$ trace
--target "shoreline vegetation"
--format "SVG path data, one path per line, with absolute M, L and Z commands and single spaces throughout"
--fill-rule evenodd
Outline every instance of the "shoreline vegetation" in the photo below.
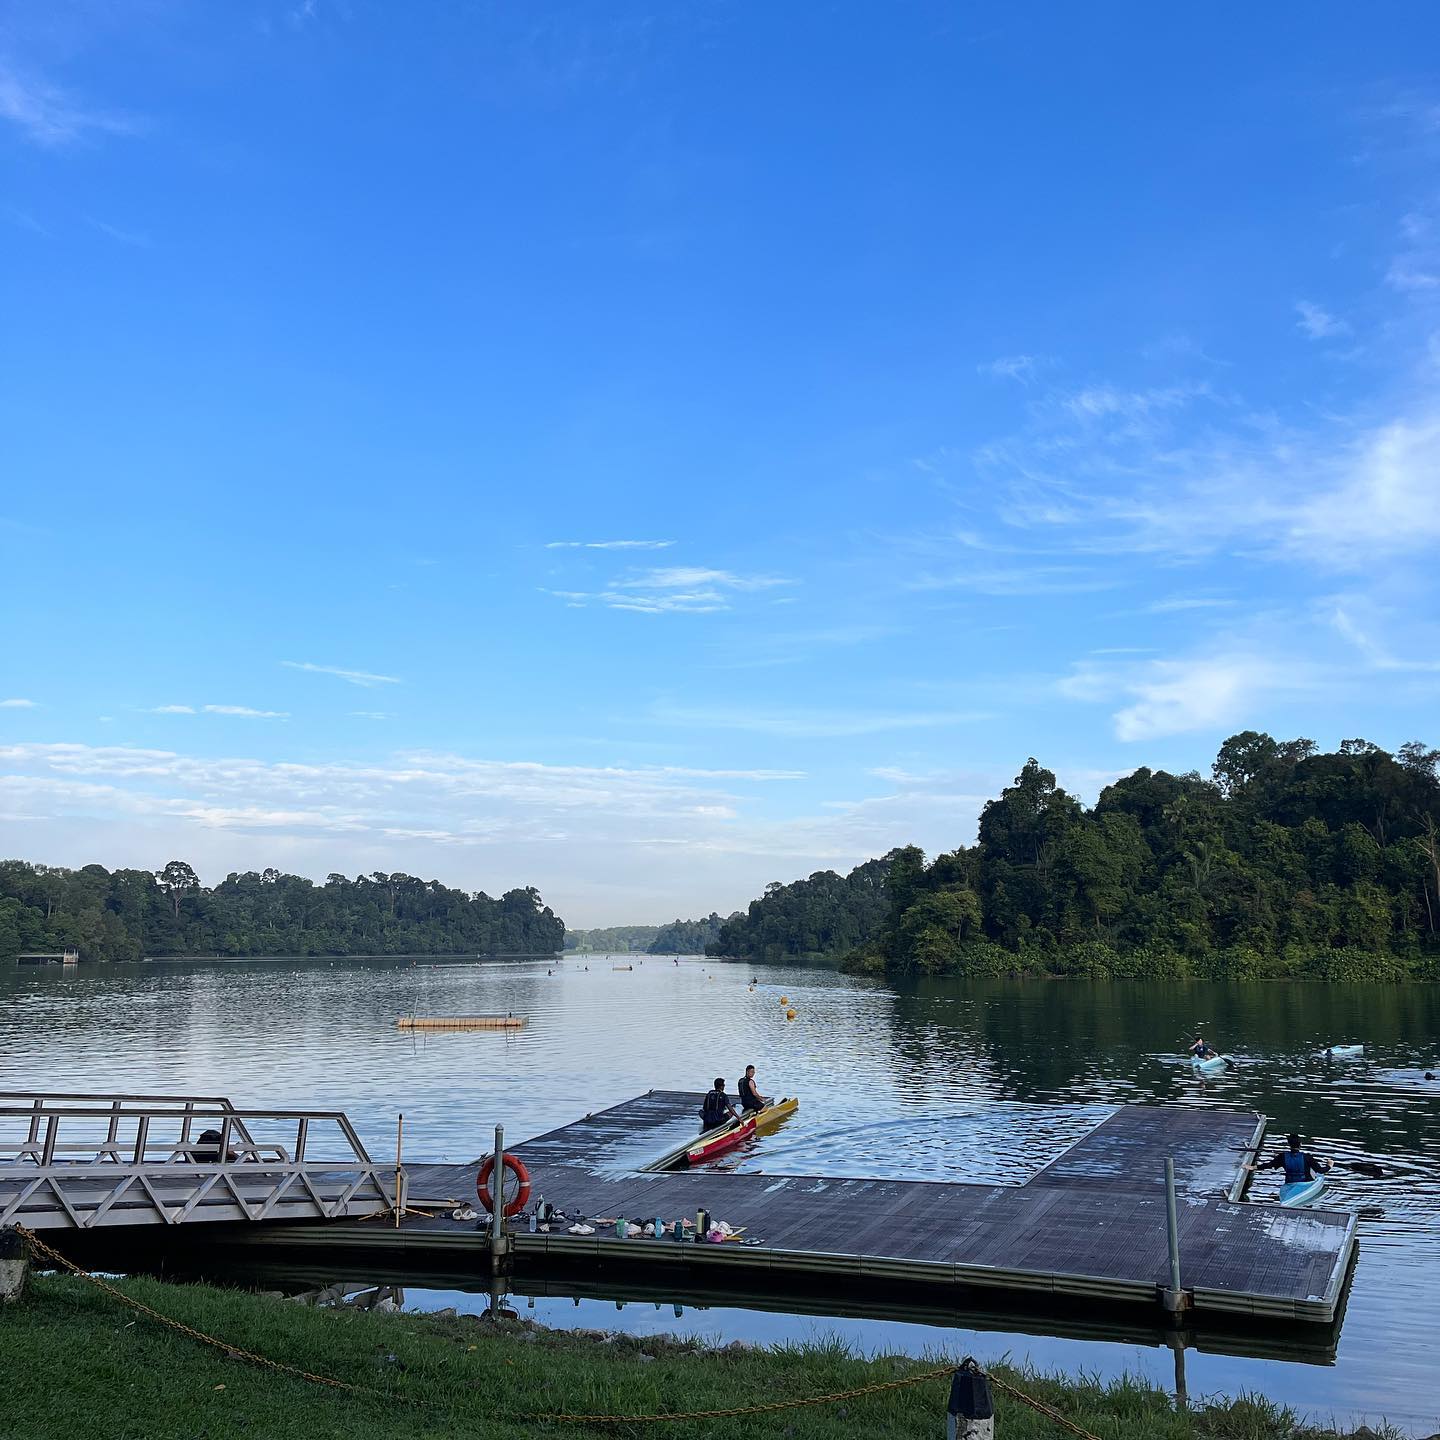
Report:
M 745 912 L 725 922 L 707 954 L 745 961 L 823 960 L 858 974 L 1246 980 L 1280 978 L 1389 982 L 1440 978 L 1440 752 L 1413 741 L 1392 754 L 1365 740 L 1347 740 L 1331 753 L 1304 739 L 1283 741 L 1249 730 L 1223 742 L 1209 778 L 1141 768 L 1105 787 L 1088 810 L 1032 758 L 1010 786 L 982 809 L 977 843 L 927 860 L 919 848 L 907 845 L 842 875 L 826 870 L 789 885 L 774 883 Z
M 349 877 L 332 872 L 322 884 L 272 869 L 231 874 L 220 884 L 205 888 L 189 864 L 174 860 L 158 872 L 87 865 L 79 870 L 0 860 L 0 960 L 13 961 L 18 954 L 78 948 L 82 960 L 106 962 L 187 957 L 328 958 L 440 955 L 556 954 L 563 948 L 564 926 L 532 887 L 512 889 L 497 899 L 480 892 L 473 894 L 400 873 Z
M 27 1440 L 168 1440 L 199 1435 L 218 1440 L 260 1435 L 304 1434 L 318 1440 L 412 1440 L 456 1433 L 502 1440 L 542 1433 L 559 1437 L 594 1436 L 595 1426 L 525 1418 L 557 1412 L 618 1415 L 731 1408 L 813 1396 L 901 1379 L 943 1363 L 939 1355 L 858 1357 L 839 1344 L 762 1348 L 736 1343 L 718 1348 L 672 1337 L 555 1330 L 523 1320 L 492 1321 L 452 1312 L 384 1314 L 350 1308 L 321 1309 L 268 1294 L 136 1277 L 118 1282 L 122 1291 L 164 1315 L 268 1359 L 385 1394 L 355 1395 L 261 1368 L 137 1315 L 78 1278 L 34 1276 L 19 1302 L 0 1309 L 0 1351 L 5 1357 L 7 1411 L 24 1418 Z M 1165 1391 L 1144 1381 L 1069 1378 L 996 1367 L 996 1374 L 1108 1440 L 1341 1440 L 1345 1433 L 1380 1440 L 1383 1432 L 1316 1429 L 1260 1397 L 1205 1401 L 1183 1410 Z M 721 1440 L 803 1440 L 864 1434 L 927 1437 L 943 1426 L 949 1387 L 942 1378 L 841 1402 L 695 1423 L 685 1429 Z M 997 1432 L 1010 1440 L 1053 1440 L 1055 1423 L 1002 1394 L 996 1394 Z M 677 1433 L 672 1425 L 627 1425 L 623 1433 L 642 1435 Z

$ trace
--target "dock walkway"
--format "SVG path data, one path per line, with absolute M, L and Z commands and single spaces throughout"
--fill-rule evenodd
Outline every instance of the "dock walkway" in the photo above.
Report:
M 1169 1154 L 1177 1161 L 1182 1282 L 1195 1311 L 1330 1324 L 1337 1315 L 1355 1243 L 1355 1218 L 1351 1214 L 1239 1202 L 1248 1161 L 1261 1143 L 1265 1122 L 1255 1114 L 1187 1107 L 1123 1107 L 1021 1186 L 751 1173 L 657 1171 L 647 1167 L 696 1134 L 699 1094 L 658 1090 L 511 1147 L 530 1168 L 535 1193 L 574 1215 L 677 1218 L 704 1208 L 761 1243 L 712 1245 L 519 1231 L 510 1237 L 516 1261 L 579 1270 L 608 1265 L 632 1274 L 646 1267 L 784 1282 L 784 1278 L 821 1275 L 840 1282 L 906 1282 L 971 1291 L 1154 1307 L 1169 1274 L 1163 1160 Z M 489 1248 L 474 1223 L 409 1217 L 399 1230 L 348 1225 L 263 1227 L 246 1233 L 246 1244 L 402 1251 L 407 1258 L 443 1263 L 442 1253 Z M 475 1165 L 408 1167 L 411 1193 L 473 1197 Z

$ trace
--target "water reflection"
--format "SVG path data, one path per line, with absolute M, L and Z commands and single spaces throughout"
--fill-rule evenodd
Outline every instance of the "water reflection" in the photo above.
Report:
M 247 1104 L 345 1108 L 377 1155 L 390 1153 L 397 1113 L 404 1112 L 407 1156 L 466 1161 L 483 1152 L 498 1120 L 513 1138 L 538 1133 L 651 1088 L 700 1089 L 755 1062 L 762 1092 L 801 1095 L 798 1119 L 738 1162 L 772 1170 L 918 1174 L 1013 1183 L 1039 1167 L 1076 1127 L 1117 1103 L 1215 1105 L 1266 1112 L 1276 1133 L 1300 1129 L 1311 1148 L 1340 1160 L 1325 1204 L 1361 1213 L 1361 1256 L 1334 1369 L 1297 1371 L 1280 1360 L 1192 1355 L 1191 1387 L 1208 1391 L 1253 1388 L 1320 1414 L 1395 1419 L 1426 1433 L 1440 1427 L 1424 1327 L 1416 1324 L 1415 1280 L 1440 1275 L 1440 1086 L 1422 1078 L 1440 1062 L 1440 987 L 963 982 L 931 980 L 898 987 L 812 968 L 761 968 L 636 960 L 630 972 L 595 957 L 556 964 L 222 963 L 0 973 L 0 1086 L 223 1093 Z M 1015 1328 L 991 1348 L 1044 1364 L 1153 1373 L 1154 1354 L 1115 1340 L 1056 1339 Z M 397 1016 L 493 1011 L 527 1015 L 525 1031 L 430 1034 L 397 1032 Z M 1201 1083 L 1177 1057 L 1197 1023 L 1237 1067 Z M 1319 1051 L 1347 1039 L 1366 1044 L 1363 1062 L 1326 1061 Z M 768 1335 L 792 1322 L 744 1313 Z M 1343 1167 L 1356 1161 L 1381 1165 L 1383 1179 Z

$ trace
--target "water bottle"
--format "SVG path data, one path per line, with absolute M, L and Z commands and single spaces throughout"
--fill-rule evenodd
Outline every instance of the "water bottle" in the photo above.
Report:
M 663 1239 L 663 1219 L 657 1215 L 654 1219 L 654 1235 L 657 1240 Z
M 617 1218 L 616 1225 L 616 1233 L 617 1237 L 622 1239 L 627 1238 L 628 1222 L 624 1216 Z
M 532 1211 L 528 1218 L 528 1227 L 529 1233 L 533 1234 L 537 1233 L 538 1218 L 536 1213 Z

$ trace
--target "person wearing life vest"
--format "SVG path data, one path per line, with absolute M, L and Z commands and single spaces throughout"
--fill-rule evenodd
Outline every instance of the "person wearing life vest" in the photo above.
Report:
M 1284 1184 L 1301 1184 L 1315 1179 L 1332 1168 L 1332 1162 L 1315 1156 L 1301 1149 L 1301 1136 L 1295 1133 L 1287 1135 L 1287 1149 L 1278 1152 L 1263 1164 L 1253 1164 L 1245 1167 L 1253 1172 L 1265 1169 L 1282 1169 L 1284 1173 Z
M 738 1083 L 739 1097 L 745 1114 L 757 1113 L 761 1111 L 770 1103 L 769 1098 L 760 1094 L 755 1080 L 756 1066 L 748 1065 L 743 1076 Z
M 706 1093 L 700 1112 L 701 1133 L 720 1126 L 728 1119 L 734 1121 L 738 1119 L 735 1109 L 725 1091 L 725 1081 L 723 1077 L 718 1077 L 714 1080 L 713 1089 Z
M 1201 1035 L 1197 1034 L 1193 1042 L 1188 1048 L 1188 1052 L 1195 1060 L 1206 1060 L 1214 1057 L 1217 1052 L 1203 1039 Z

